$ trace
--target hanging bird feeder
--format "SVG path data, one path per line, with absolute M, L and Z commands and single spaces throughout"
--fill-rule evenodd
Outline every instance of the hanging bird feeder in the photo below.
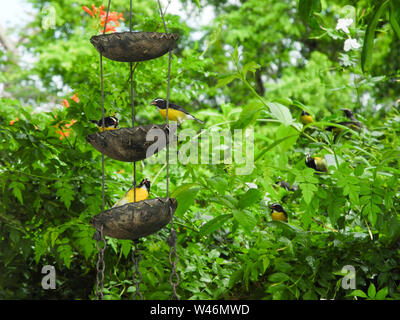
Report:
M 118 207 L 112 208 L 97 215 L 92 218 L 91 223 L 97 230 L 102 224 L 103 228 L 103 234 L 112 238 L 136 240 L 154 233 L 160 230 L 169 223 L 177 206 L 177 201 L 173 198 L 155 198 L 141 201 L 134 203 L 128 203 Z
M 158 58 L 174 48 L 180 35 L 172 33 L 172 34 L 153 32 L 117 32 L 115 33 L 96 35 L 91 37 L 90 41 L 99 53 L 109 59 L 121 62 L 135 62 Z
M 166 124 L 160 125 L 148 125 L 138 126 L 131 128 L 122 128 L 115 130 L 111 130 L 102 132 L 98 132 L 87 136 L 86 139 L 96 150 L 113 159 L 126 162 L 140 161 L 156 153 L 165 147 L 169 140 L 169 131 Z M 153 141 L 147 141 L 148 133 L 153 130 L 162 130 L 165 139 L 158 140 L 157 134 Z M 151 154 L 147 154 L 148 148 L 157 142 L 157 148 L 152 148 L 155 150 Z
M 130 98 L 132 114 L 132 128 L 123 128 L 105 131 L 104 120 L 102 124 L 102 132 L 88 135 L 86 139 L 94 148 L 102 153 L 102 212 L 92 218 L 91 224 L 96 230 L 94 238 L 97 242 L 98 253 L 96 295 L 103 300 L 104 260 L 104 251 L 106 247 L 105 235 L 113 238 L 133 240 L 135 248 L 132 252 L 132 260 L 135 265 L 135 271 L 133 275 L 133 281 L 136 285 L 135 297 L 142 297 L 139 288 L 141 281 L 141 274 L 139 270 L 140 252 L 138 248 L 139 239 L 154 233 L 171 223 L 170 235 L 167 242 L 170 247 L 169 261 L 172 267 L 170 282 L 173 289 L 172 297 L 178 299 L 176 289 L 179 283 L 179 276 L 176 271 L 176 266 L 178 258 L 176 250 L 176 232 L 173 224 L 175 211 L 177 207 L 177 200 L 169 197 L 169 135 L 174 133 L 170 130 L 168 119 L 172 54 L 172 50 L 178 39 L 178 35 L 168 33 L 160 0 L 157 0 L 161 17 L 164 25 L 165 33 L 151 32 L 132 32 L 132 0 L 130 0 L 130 19 L 129 32 L 105 34 L 111 4 L 111 0 L 109 0 L 104 26 L 103 34 L 94 36 L 90 40 L 100 54 L 101 106 L 103 120 L 105 116 L 104 100 L 103 56 L 112 60 L 123 62 L 129 62 L 130 70 Z M 141 161 L 159 151 L 166 146 L 166 197 L 150 199 L 131 203 L 105 210 L 105 155 L 116 160 L 128 162 L 133 162 L 133 190 L 136 190 L 136 161 Z M 133 75 L 133 62 L 143 61 L 160 57 L 169 52 L 168 65 L 167 94 L 166 123 L 161 125 L 147 125 L 135 126 L 135 113 Z M 155 138 L 151 141 L 147 141 L 148 133 L 153 129 L 162 130 L 165 141 L 158 141 L 159 134 L 154 134 Z M 147 154 L 150 146 L 157 142 L 157 147 Z M 103 241 L 103 248 L 99 245 Z

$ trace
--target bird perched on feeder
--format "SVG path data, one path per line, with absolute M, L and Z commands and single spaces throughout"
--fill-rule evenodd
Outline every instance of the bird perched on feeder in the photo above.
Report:
M 271 215 L 272 220 L 275 221 L 279 221 L 288 222 L 288 216 L 286 212 L 280 204 L 276 203 L 270 205 L 270 209 L 272 210 Z
M 180 125 L 182 121 L 187 120 L 194 120 L 202 124 L 204 124 L 204 122 L 196 118 L 183 108 L 171 102 L 169 102 L 168 109 L 168 120 L 175 121 L 177 121 Z M 157 107 L 160 114 L 165 118 L 166 118 L 166 113 L 167 101 L 161 98 L 157 98 L 152 101 L 153 105 Z
M 300 121 L 301 121 L 303 125 L 306 125 L 310 123 L 314 122 L 313 119 L 313 117 L 307 112 L 303 110 L 300 117 Z
M 110 130 L 114 130 L 117 128 L 118 124 L 118 118 L 115 117 L 115 113 L 111 116 L 105 117 L 104 120 L 104 130 L 106 131 Z M 89 121 L 97 125 L 101 133 L 102 131 L 103 133 L 103 118 L 99 119 L 101 120 L 91 120 Z
M 328 172 L 328 167 L 327 163 L 325 159 L 320 157 L 312 157 L 309 155 L 307 155 L 305 162 L 307 166 L 317 171 L 324 172 Z
M 350 121 L 346 121 L 338 122 L 339 125 L 345 126 L 355 131 L 360 131 L 362 127 L 363 128 L 365 127 L 361 122 L 356 119 L 353 113 L 350 109 L 345 108 L 340 110 L 344 112 L 344 113 L 347 119 L 351 120 Z M 333 126 L 329 126 L 324 130 L 330 131 L 336 134 L 340 133 L 343 129 Z
M 143 179 L 140 183 L 136 188 L 136 201 L 135 200 L 135 196 L 133 187 L 130 188 L 125 194 L 113 207 L 121 206 L 128 203 L 138 202 L 139 201 L 145 200 L 148 198 L 150 190 L 150 181 L 147 179 Z

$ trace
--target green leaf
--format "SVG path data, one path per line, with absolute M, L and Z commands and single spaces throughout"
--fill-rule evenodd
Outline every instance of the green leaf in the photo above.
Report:
M 13 194 L 18 200 L 22 205 L 23 203 L 23 199 L 21 191 L 25 189 L 25 187 L 22 183 L 15 181 L 14 181 L 10 184 L 10 188 L 12 188 L 13 192 Z
M 200 0 L 194 0 L 195 2 L 195 3 L 200 10 L 201 7 Z
M 291 105 L 295 106 L 302 110 L 303 110 L 312 115 L 313 113 L 310 108 L 311 107 L 309 107 L 298 101 L 294 100 Z
M 388 287 L 386 287 L 378 291 L 375 298 L 377 299 L 375 300 L 384 300 L 388 294 Z
M 171 197 L 173 198 L 177 198 L 179 194 L 193 187 L 195 187 L 199 185 L 196 183 L 189 183 L 187 184 L 183 184 L 181 185 L 172 192 Z
M 178 204 L 175 214 L 175 215 L 180 216 L 184 214 L 189 208 L 192 204 L 200 188 L 191 188 L 178 193 L 180 194 L 176 197 Z
M 243 209 L 248 207 L 252 205 L 257 202 L 260 198 L 261 196 L 261 192 L 257 189 L 251 188 L 244 194 L 240 196 L 238 205 L 240 209 Z
M 68 269 L 70 268 L 70 266 L 72 255 L 72 248 L 70 245 L 66 244 L 58 247 L 57 251 L 60 253 L 60 258 L 63 259 L 65 264 Z
M 121 244 L 121 251 L 123 255 L 127 258 L 131 250 L 132 244 L 133 243 L 129 240 L 120 240 Z
M 239 56 L 238 49 L 238 45 L 235 46 L 232 56 L 232 59 L 236 66 L 238 64 Z
M 292 126 L 288 126 L 283 124 L 281 124 L 276 132 L 276 138 L 279 139 L 286 137 L 292 137 L 280 143 L 280 151 L 282 152 L 286 152 L 292 148 L 294 147 L 299 136 L 299 132 Z
M 268 257 L 264 257 L 262 260 L 262 273 L 265 273 L 266 270 L 270 264 L 270 259 Z
M 220 229 L 225 222 L 231 218 L 232 218 L 232 214 L 226 214 L 218 216 L 217 217 L 209 221 L 205 224 L 202 227 L 199 233 L 200 236 L 204 236 L 212 233 L 218 229 Z
M 240 129 L 244 129 L 255 121 L 259 113 L 262 109 L 259 103 L 250 103 L 245 106 L 242 110 L 238 118 L 235 122 L 231 124 L 231 130 Z
M 242 226 L 245 231 L 249 233 L 252 231 L 256 224 L 256 219 L 254 215 L 250 212 L 246 210 L 242 210 L 240 211 L 235 209 L 232 211 L 234 219 Z
M 225 86 L 230 83 L 234 80 L 238 78 L 238 75 L 236 74 L 232 74 L 223 78 L 219 79 L 216 85 L 216 88 L 219 88 Z
M 293 119 L 291 114 L 288 108 L 285 106 L 279 103 L 274 102 L 270 102 L 269 101 L 268 106 L 273 116 L 280 122 L 288 126 L 292 124 L 293 123 Z
M 219 176 L 213 176 L 215 177 L 207 178 L 206 180 L 208 187 L 212 187 L 210 189 L 217 191 L 219 194 L 223 195 L 228 187 L 228 182 L 223 178 Z
M 60 197 L 60 199 L 64 204 L 69 211 L 70 205 L 71 203 L 74 198 L 74 192 L 71 185 L 67 182 L 61 183 L 63 182 L 59 182 L 56 184 L 58 189 L 56 195 Z
M 376 294 L 376 289 L 374 284 L 372 283 L 371 283 L 368 289 L 368 294 L 369 298 L 374 299 Z
M 255 157 L 255 161 L 259 160 L 264 154 L 278 145 L 286 140 L 291 138 L 298 137 L 299 135 L 297 132 L 296 134 L 287 136 L 283 138 L 279 139 L 275 141 L 271 144 L 266 147 L 265 147 L 259 151 L 257 155 Z
M 301 190 L 304 198 L 304 201 L 308 204 L 310 204 L 315 192 L 316 191 L 318 190 L 316 186 L 314 184 L 308 183 L 301 183 L 303 184 L 299 184 Z
M 362 291 L 357 289 L 357 290 L 352 291 L 350 294 L 351 296 L 355 296 L 364 298 L 368 298 L 368 296 Z
M 400 27 L 399 23 L 396 18 L 396 9 L 392 0 L 390 3 L 390 13 L 389 17 L 390 23 L 399 40 L 400 40 Z M 397 10 L 399 10 L 400 11 L 398 7 Z
M 254 61 L 252 61 L 243 66 L 243 75 L 245 78 L 248 71 L 255 73 L 257 69 L 259 69 L 261 66 Z
M 321 4 L 320 0 L 299 0 L 298 10 L 300 16 L 306 24 L 307 23 L 310 27 L 314 28 L 318 27 L 318 24 L 313 16 L 313 12 L 320 12 L 321 10 Z
M 386 0 L 374 11 L 373 17 L 367 28 L 365 33 L 364 42 L 361 54 L 361 64 L 363 72 L 369 72 L 372 64 L 373 44 L 374 46 L 375 31 L 379 21 L 383 13 L 388 5 L 390 0 Z
M 272 282 L 276 283 L 277 282 L 283 282 L 289 280 L 290 278 L 287 274 L 280 272 L 276 272 L 278 273 L 271 274 L 268 278 L 269 281 Z

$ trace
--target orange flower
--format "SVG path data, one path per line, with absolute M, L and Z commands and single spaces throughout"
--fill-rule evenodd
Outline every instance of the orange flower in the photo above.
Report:
M 16 119 L 10 121 L 10 125 L 13 125 L 16 121 L 20 121 L 19 120 L 18 116 Z
M 92 12 L 88 7 L 84 6 L 82 6 L 82 9 L 86 12 L 91 15 L 92 18 L 94 18 L 94 14 Z
M 62 103 L 62 105 L 63 105 L 67 108 L 71 107 L 70 106 L 68 100 L 64 99 Z
M 77 120 L 73 119 L 68 123 L 66 124 L 65 125 L 66 128 L 70 128 L 73 124 L 77 122 Z
M 99 16 L 101 16 L 105 14 L 106 14 L 103 9 L 104 9 L 104 5 L 101 5 L 99 8 Z
M 70 133 L 71 129 L 66 129 L 68 130 L 57 130 L 56 133 L 60 135 L 60 138 L 58 139 L 62 140 L 65 137 L 69 137 L 70 135 Z
M 116 31 L 115 27 L 111 25 L 107 25 L 105 31 L 105 32 L 109 32 L 110 31 L 115 32 Z
M 78 93 L 76 93 L 70 98 L 77 103 L 79 103 L 79 101 L 80 101 L 78 97 Z
M 98 8 L 97 9 L 93 3 L 91 7 L 92 7 L 93 11 L 88 8 L 89 7 L 83 6 L 82 5 L 83 10 L 92 16 L 92 18 L 98 17 L 100 20 L 100 24 L 103 28 L 101 29 L 104 29 L 104 25 L 106 24 L 106 19 L 107 13 L 102 9 L 104 9 L 104 5 L 102 5 Z M 111 31 L 114 32 L 117 30 L 115 28 L 119 26 L 120 24 L 118 20 L 124 20 L 123 17 L 122 13 L 114 12 L 109 12 L 107 19 L 107 26 L 105 32 Z

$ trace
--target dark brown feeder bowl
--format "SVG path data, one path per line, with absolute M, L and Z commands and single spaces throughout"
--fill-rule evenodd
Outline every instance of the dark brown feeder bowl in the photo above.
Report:
M 140 161 L 146 158 L 148 148 L 153 144 L 157 142 L 158 148 L 155 148 L 154 153 L 156 153 L 166 146 L 169 140 L 169 131 L 166 124 L 158 125 L 152 124 L 154 125 L 137 126 L 133 128 L 122 128 L 114 130 L 110 130 L 88 135 L 86 139 L 95 149 L 113 159 L 126 162 Z M 160 129 L 164 134 L 163 139 L 158 143 L 158 139 L 157 135 L 152 141 L 146 141 L 146 135 L 152 130 L 158 130 L 157 134 L 161 134 Z
M 132 62 L 143 61 L 160 57 L 172 49 L 173 49 L 180 35 L 172 33 L 172 34 L 153 32 L 116 32 L 114 33 L 96 35 L 91 37 L 90 41 L 100 54 L 101 54 L 109 59 L 122 62 Z
M 152 234 L 160 230 L 168 224 L 173 216 L 177 206 L 177 200 L 174 198 L 154 198 L 133 203 L 129 203 L 121 206 L 112 208 L 93 217 L 90 224 L 98 230 L 103 226 L 103 235 L 119 239 L 126 239 L 135 240 Z

